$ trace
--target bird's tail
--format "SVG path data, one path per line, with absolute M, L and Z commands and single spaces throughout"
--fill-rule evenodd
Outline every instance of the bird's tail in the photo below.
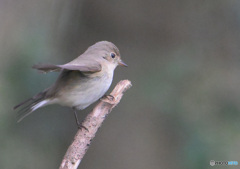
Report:
M 15 109 L 13 110 L 20 108 L 18 112 L 17 118 L 17 122 L 19 122 L 25 118 L 27 116 L 37 109 L 45 105 L 49 102 L 49 100 L 45 98 L 46 92 L 45 90 L 44 92 L 42 92 L 29 99 L 28 99 L 23 102 L 19 104 L 12 108 Z

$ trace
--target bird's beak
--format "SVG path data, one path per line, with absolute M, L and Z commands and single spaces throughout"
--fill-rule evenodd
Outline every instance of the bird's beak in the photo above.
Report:
M 128 65 L 121 60 L 119 60 L 118 65 L 126 67 L 128 67 Z

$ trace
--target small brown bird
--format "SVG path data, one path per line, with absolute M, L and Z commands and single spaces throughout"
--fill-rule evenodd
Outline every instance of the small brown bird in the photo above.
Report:
M 91 46 L 81 55 L 72 61 L 66 64 L 62 65 L 45 64 L 41 65 L 35 65 L 32 67 L 46 73 L 56 71 L 61 71 L 60 75 L 56 81 L 52 86 L 40 93 L 14 107 L 16 109 L 22 107 L 19 111 L 19 115 L 18 122 L 34 111 L 41 107 L 52 104 L 58 104 L 69 107 L 73 108 L 77 124 L 80 126 L 76 114 L 76 110 L 80 110 L 84 109 L 99 99 L 104 95 L 111 85 L 115 68 L 119 65 L 122 66 L 127 66 L 121 59 L 119 50 L 113 43 L 105 41 L 101 41 Z

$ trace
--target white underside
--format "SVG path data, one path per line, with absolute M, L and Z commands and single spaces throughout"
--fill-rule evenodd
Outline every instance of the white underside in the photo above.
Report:
M 81 110 L 87 107 L 91 104 L 95 102 L 99 99 L 106 93 L 110 86 L 112 82 L 112 77 L 106 76 L 103 77 L 97 80 L 88 81 L 87 86 L 86 85 L 81 83 L 69 91 L 67 92 L 62 92 L 60 96 L 52 101 L 53 103 L 57 103 L 64 106 L 73 107 L 79 110 Z

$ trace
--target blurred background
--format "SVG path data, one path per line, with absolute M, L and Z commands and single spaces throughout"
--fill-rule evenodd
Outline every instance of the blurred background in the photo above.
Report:
M 72 60 L 85 51 L 87 47 L 101 40 L 111 41 L 119 47 L 123 60 L 130 66 L 126 68 L 117 67 L 111 90 L 119 80 L 128 79 L 132 81 L 133 87 L 126 92 L 121 102 L 107 118 L 97 134 L 79 168 L 118 169 L 157 169 L 161 168 L 172 169 L 178 168 L 191 169 L 212 168 L 209 164 L 210 160 L 221 161 L 235 160 L 240 162 L 240 43 L 240 1 L 228 0 L 208 1 L 186 0 L 182 1 L 152 0 L 147 1 L 143 0 L 102 1 L 88 0 L 70 1 L 58 0 L 0 0 L 0 131 L 0 141 L 1 145 L 0 162 L 0 169 L 49 169 L 58 168 L 65 153 L 77 130 L 73 113 L 70 108 L 53 105 L 39 109 L 20 123 L 16 123 L 16 112 L 12 111 L 13 106 L 39 92 L 54 83 L 58 73 L 41 74 L 30 68 L 33 64 L 42 63 L 62 64 Z M 79 118 L 83 120 L 87 113 L 92 110 L 94 105 L 79 113 Z

